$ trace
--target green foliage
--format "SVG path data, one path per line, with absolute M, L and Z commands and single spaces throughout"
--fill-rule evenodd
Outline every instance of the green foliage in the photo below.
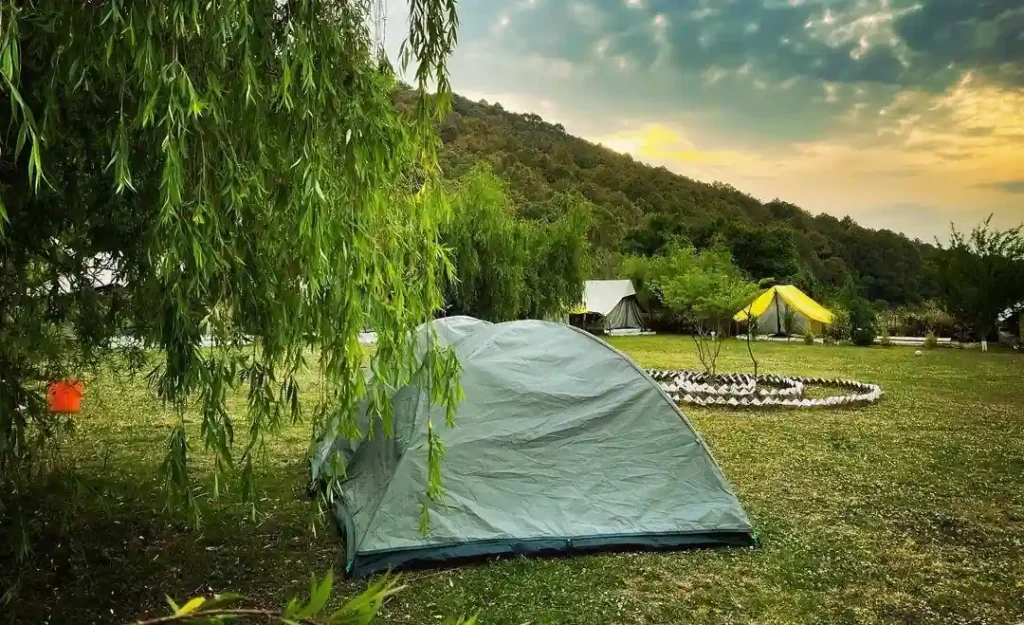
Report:
M 445 60 L 455 46 L 455 0 L 413 0 L 405 59 L 414 63 L 420 93 L 410 119 L 395 109 L 391 97 L 398 83 L 369 32 L 371 2 L 248 0 L 90 3 L 40 0 L 0 4 L 0 87 L 11 103 L 0 119 L 3 149 L 0 165 L 0 315 L 0 522 L 7 522 L 31 492 L 65 419 L 48 413 L 43 398 L 46 380 L 80 372 L 113 344 L 154 346 L 163 356 L 149 378 L 158 396 L 178 412 L 164 464 L 172 497 L 195 510 L 189 460 L 199 447 L 214 453 L 214 494 L 232 477 L 241 476 L 243 493 L 252 493 L 253 466 L 270 435 L 305 413 L 314 438 L 328 426 L 353 436 L 355 402 L 369 394 L 375 419 L 391 420 L 384 386 L 394 387 L 413 374 L 408 331 L 437 312 L 449 267 L 436 233 L 447 212 L 437 176 L 435 123 L 449 102 Z M 369 324 L 378 331 L 376 388 L 366 388 L 358 332 Z M 298 376 L 310 357 L 319 360 L 321 397 L 312 405 L 300 406 Z M 450 355 L 438 354 L 434 397 L 450 405 L 458 392 Z M 193 401 L 201 405 L 200 441 L 189 436 L 183 412 Z M 225 397 L 239 387 L 247 390 L 246 414 L 228 412 Z M 95 274 L 105 267 L 115 280 L 98 281 Z M 427 85 L 437 88 L 437 98 L 424 96 Z
M 309 596 L 305 602 L 293 597 L 283 609 L 277 610 L 243 606 L 243 597 L 236 595 L 215 595 L 211 597 L 197 596 L 180 605 L 168 597 L 167 602 L 171 609 L 171 615 L 136 621 L 134 625 L 154 625 L 167 623 L 197 625 L 213 625 L 230 621 L 246 621 L 259 619 L 263 622 L 310 625 L 367 625 L 374 622 L 386 600 L 405 588 L 398 583 L 398 578 L 387 575 L 379 576 L 363 591 L 347 601 L 338 610 L 328 611 L 327 606 L 331 598 L 334 584 L 333 574 L 329 572 L 320 582 L 312 575 Z M 468 620 L 460 619 L 448 619 L 442 623 L 450 625 L 472 625 L 477 621 L 474 616 Z
M 796 332 L 797 322 L 796 312 L 792 308 L 786 307 L 782 314 L 783 330 L 787 338 L 792 336 Z
M 873 345 L 875 337 L 875 332 L 872 328 L 864 327 L 855 327 L 851 333 L 851 340 L 854 345 L 865 347 Z
M 724 235 L 736 264 L 750 276 L 760 279 L 770 278 L 779 283 L 790 283 L 800 269 L 800 260 L 796 243 L 796 234 L 793 229 L 785 225 L 773 224 L 767 227 L 745 221 L 738 221 L 726 227 Z
M 441 237 L 451 256 L 456 272 L 446 289 L 445 300 L 451 311 L 494 321 L 514 320 L 522 308 L 526 297 L 524 272 L 527 259 L 527 250 L 520 239 L 520 227 L 511 214 L 511 206 L 504 183 L 497 179 L 483 166 L 473 169 L 460 180 L 452 196 L 452 215 L 443 226 Z
M 476 166 L 458 181 L 453 192 L 451 216 L 442 227 L 442 240 L 451 253 L 456 272 L 446 287 L 445 297 L 449 314 L 466 314 L 495 322 L 523 318 L 557 318 L 581 301 L 583 288 L 590 266 L 588 250 L 589 205 L 579 196 L 558 195 L 547 201 L 559 207 L 553 214 L 561 215 L 548 222 L 516 218 L 506 185 L 485 166 Z
M 560 318 L 582 301 L 584 283 L 589 276 L 593 262 L 587 235 L 592 216 L 592 206 L 584 197 L 573 194 L 560 194 L 551 199 L 553 203 L 561 207 L 562 216 L 547 222 L 527 222 L 521 225 L 528 234 L 526 248 L 529 253 L 525 274 L 526 280 L 527 305 L 521 316 L 537 319 Z
M 850 323 L 851 328 L 849 337 L 854 344 L 860 346 L 869 346 L 873 344 L 876 335 L 875 320 L 875 314 L 869 302 L 863 298 L 858 297 L 852 300 L 849 311 Z
M 881 329 L 879 343 L 883 347 L 891 347 L 892 343 L 888 330 L 884 325 Z
M 885 310 L 877 314 L 877 325 L 880 329 L 885 327 L 891 335 L 902 336 L 922 336 L 930 332 L 943 335 L 949 336 L 954 332 L 955 320 L 932 300 L 927 300 L 919 305 L 900 307 Z
M 523 217 L 538 218 L 554 208 L 546 201 L 559 192 L 577 191 L 594 205 L 594 224 L 590 236 L 601 277 L 615 278 L 624 272 L 615 259 L 633 255 L 663 255 L 680 236 L 701 250 L 719 244 L 730 250 L 737 265 L 754 281 L 768 278 L 793 283 L 819 300 L 834 294 L 848 280 L 854 280 L 867 297 L 896 305 L 916 302 L 934 296 L 935 287 L 927 269 L 939 253 L 936 248 L 889 231 L 864 229 L 849 218 L 839 219 L 823 214 L 814 216 L 796 206 L 778 200 L 764 203 L 724 183 L 707 184 L 674 174 L 663 167 L 653 168 L 627 156 L 566 134 L 563 128 L 548 123 L 535 114 L 517 114 L 455 96 L 452 112 L 441 126 L 448 138 L 440 156 L 448 177 L 457 178 L 480 162 L 492 164 L 497 175 L 508 182 L 514 202 Z
M 937 347 L 938 343 L 937 338 L 934 332 L 930 332 L 926 334 L 925 339 L 923 344 L 925 348 L 932 349 Z
M 825 336 L 831 338 L 833 342 L 836 342 L 850 339 L 853 327 L 851 321 L 849 311 L 845 308 L 837 306 L 832 306 L 830 310 L 833 312 L 833 322 L 825 328 Z
M 803 334 L 803 341 L 805 345 L 814 345 L 816 338 L 814 332 L 808 329 Z
M 979 340 L 985 339 L 995 332 L 998 316 L 1006 309 L 1017 306 L 1024 298 L 1024 226 L 1001 231 L 990 227 L 991 216 L 965 236 L 953 227 L 949 246 L 944 261 L 937 266 L 938 298 L 944 308 L 958 321 L 966 325 Z
M 672 246 L 665 255 L 647 258 L 633 257 L 626 262 L 631 275 L 641 277 L 646 287 L 652 290 L 665 307 L 683 316 L 695 330 L 694 339 L 701 361 L 707 370 L 714 373 L 716 360 L 721 348 L 721 340 L 726 333 L 733 315 L 757 294 L 757 286 L 745 278 L 741 270 L 736 267 L 728 250 L 718 247 L 698 251 L 693 246 L 677 245 Z
M 633 260 L 634 265 L 647 266 L 643 274 L 645 281 L 658 295 L 662 303 L 673 310 L 687 312 L 695 320 L 703 323 L 713 330 L 721 330 L 735 312 L 756 295 L 758 287 L 749 281 L 735 265 L 727 249 L 713 248 L 698 251 L 694 246 L 674 246 L 665 256 Z

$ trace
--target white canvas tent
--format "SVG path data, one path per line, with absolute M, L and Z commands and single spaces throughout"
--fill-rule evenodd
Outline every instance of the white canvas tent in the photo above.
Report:
M 584 304 L 576 310 L 573 316 L 591 328 L 605 331 L 623 329 L 639 329 L 643 327 L 641 312 L 632 280 L 590 280 L 585 283 Z

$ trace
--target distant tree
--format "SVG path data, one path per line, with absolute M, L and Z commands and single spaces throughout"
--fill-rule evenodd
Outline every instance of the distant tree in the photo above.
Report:
M 744 310 L 746 314 L 746 336 L 745 338 L 746 348 L 753 367 L 753 376 L 757 377 L 759 368 L 759 364 L 754 354 L 753 345 L 756 340 L 760 332 L 759 322 L 759 317 L 753 314 L 753 308 L 754 300 L 751 299 Z
M 737 222 L 727 227 L 724 233 L 726 242 L 737 265 L 755 280 L 773 278 L 780 282 L 787 282 L 799 269 L 797 250 L 792 229 L 783 225 L 774 225 L 767 227 L 749 222 Z
M 520 312 L 521 317 L 540 319 L 560 319 L 582 300 L 583 285 L 590 276 L 593 266 L 593 260 L 587 236 L 592 218 L 592 206 L 579 194 L 559 194 L 552 198 L 551 202 L 560 214 L 559 218 L 546 222 L 520 222 L 520 229 L 526 250 L 525 285 L 526 292 L 525 304 Z
M 822 263 L 822 273 L 821 277 L 824 283 L 830 287 L 839 287 L 845 283 L 849 275 L 846 265 L 842 258 L 837 256 L 833 256 L 825 259 Z
M 726 249 L 719 247 L 698 251 L 692 247 L 676 245 L 666 255 L 633 262 L 645 265 L 644 273 L 646 282 L 657 295 L 664 306 L 684 316 L 692 325 L 695 331 L 692 336 L 701 363 L 709 373 L 715 373 L 717 360 L 733 315 L 752 299 L 758 291 L 756 284 L 747 280 Z
M 440 137 L 445 144 L 451 143 L 457 139 L 459 135 L 459 129 L 458 125 L 459 121 L 459 114 L 452 112 L 447 115 L 440 129 Z
M 444 289 L 448 314 L 465 314 L 492 321 L 501 321 L 524 318 L 556 318 L 564 314 L 582 299 L 582 290 L 590 268 L 589 244 L 587 238 L 590 221 L 590 204 L 579 195 L 556 195 L 546 204 L 537 205 L 537 212 L 549 218 L 533 220 L 517 218 L 506 184 L 495 176 L 486 165 L 477 165 L 455 184 L 451 197 L 451 217 L 441 226 L 441 240 L 450 251 L 455 273 Z
M 484 165 L 478 165 L 459 181 L 451 197 L 451 218 L 441 226 L 441 241 L 450 251 L 455 274 L 446 284 L 444 300 L 449 313 L 466 314 L 493 321 L 502 321 L 515 319 L 524 305 L 526 294 L 524 272 L 528 254 L 519 238 L 519 228 L 514 219 L 506 185 L 495 177 Z
M 968 326 L 980 341 L 996 331 L 998 317 L 1004 311 L 1024 301 L 1024 226 L 1001 231 L 991 227 L 991 216 L 965 236 L 953 226 L 949 245 L 941 262 L 937 264 L 937 278 L 939 298 L 943 309 L 953 315 L 956 320 Z

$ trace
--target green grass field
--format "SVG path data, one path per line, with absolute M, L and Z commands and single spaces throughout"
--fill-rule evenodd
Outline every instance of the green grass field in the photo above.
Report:
M 687 415 L 706 440 L 760 533 L 762 548 L 494 561 L 449 570 L 416 572 L 404 576 L 409 587 L 386 606 L 383 623 L 434 623 L 443 615 L 480 613 L 482 624 L 599 623 L 1016 623 L 1024 620 L 1024 357 L 1016 354 L 938 349 L 915 357 L 913 349 L 810 346 L 795 343 L 757 345 L 763 372 L 847 377 L 880 383 L 886 394 L 881 403 L 870 408 L 761 413 L 688 408 Z M 164 612 L 164 595 L 180 598 L 202 593 L 237 591 L 271 607 L 306 589 L 310 572 L 321 573 L 339 563 L 340 545 L 330 529 L 311 532 L 312 504 L 305 498 L 307 426 L 297 425 L 278 435 L 261 468 L 261 496 L 255 522 L 232 492 L 207 506 L 200 531 L 164 510 L 158 471 L 172 419 L 139 380 L 123 380 L 107 374 L 89 380 L 85 408 L 64 451 L 65 461 L 82 478 L 77 507 L 63 493 L 41 501 L 54 521 L 37 529 L 34 553 L 19 566 L 5 553 L 0 563 L 0 583 L 10 583 L 21 569 L 20 593 L 13 604 L 0 608 L 0 621 L 66 623 L 119 622 Z M 613 343 L 645 367 L 696 367 L 689 338 L 660 336 L 614 339 Z M 750 371 L 743 343 L 730 341 L 720 361 L 722 371 Z M 212 481 L 197 436 L 195 482 L 207 501 Z M 346 583 L 341 594 L 355 592 L 359 583 Z

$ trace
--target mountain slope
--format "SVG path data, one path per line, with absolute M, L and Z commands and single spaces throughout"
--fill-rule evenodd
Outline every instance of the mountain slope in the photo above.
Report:
M 523 217 L 544 219 L 557 203 L 546 202 L 558 191 L 580 192 L 594 204 L 596 217 L 591 239 L 599 258 L 599 272 L 610 278 L 615 274 L 617 257 L 625 253 L 656 254 L 675 236 L 685 237 L 701 248 L 719 239 L 731 248 L 737 263 L 755 278 L 794 282 L 821 297 L 833 293 L 851 278 L 866 297 L 894 304 L 914 303 L 932 296 L 934 289 L 928 268 L 938 249 L 887 230 L 873 230 L 861 227 L 848 217 L 841 220 L 825 214 L 815 216 L 796 206 L 779 200 L 764 203 L 724 183 L 708 184 L 640 163 L 632 158 L 567 134 L 561 126 L 548 123 L 535 114 L 511 114 L 500 107 L 455 96 L 452 111 L 439 129 L 445 145 L 440 157 L 447 177 L 458 177 L 479 161 L 488 161 L 499 176 L 508 182 Z

